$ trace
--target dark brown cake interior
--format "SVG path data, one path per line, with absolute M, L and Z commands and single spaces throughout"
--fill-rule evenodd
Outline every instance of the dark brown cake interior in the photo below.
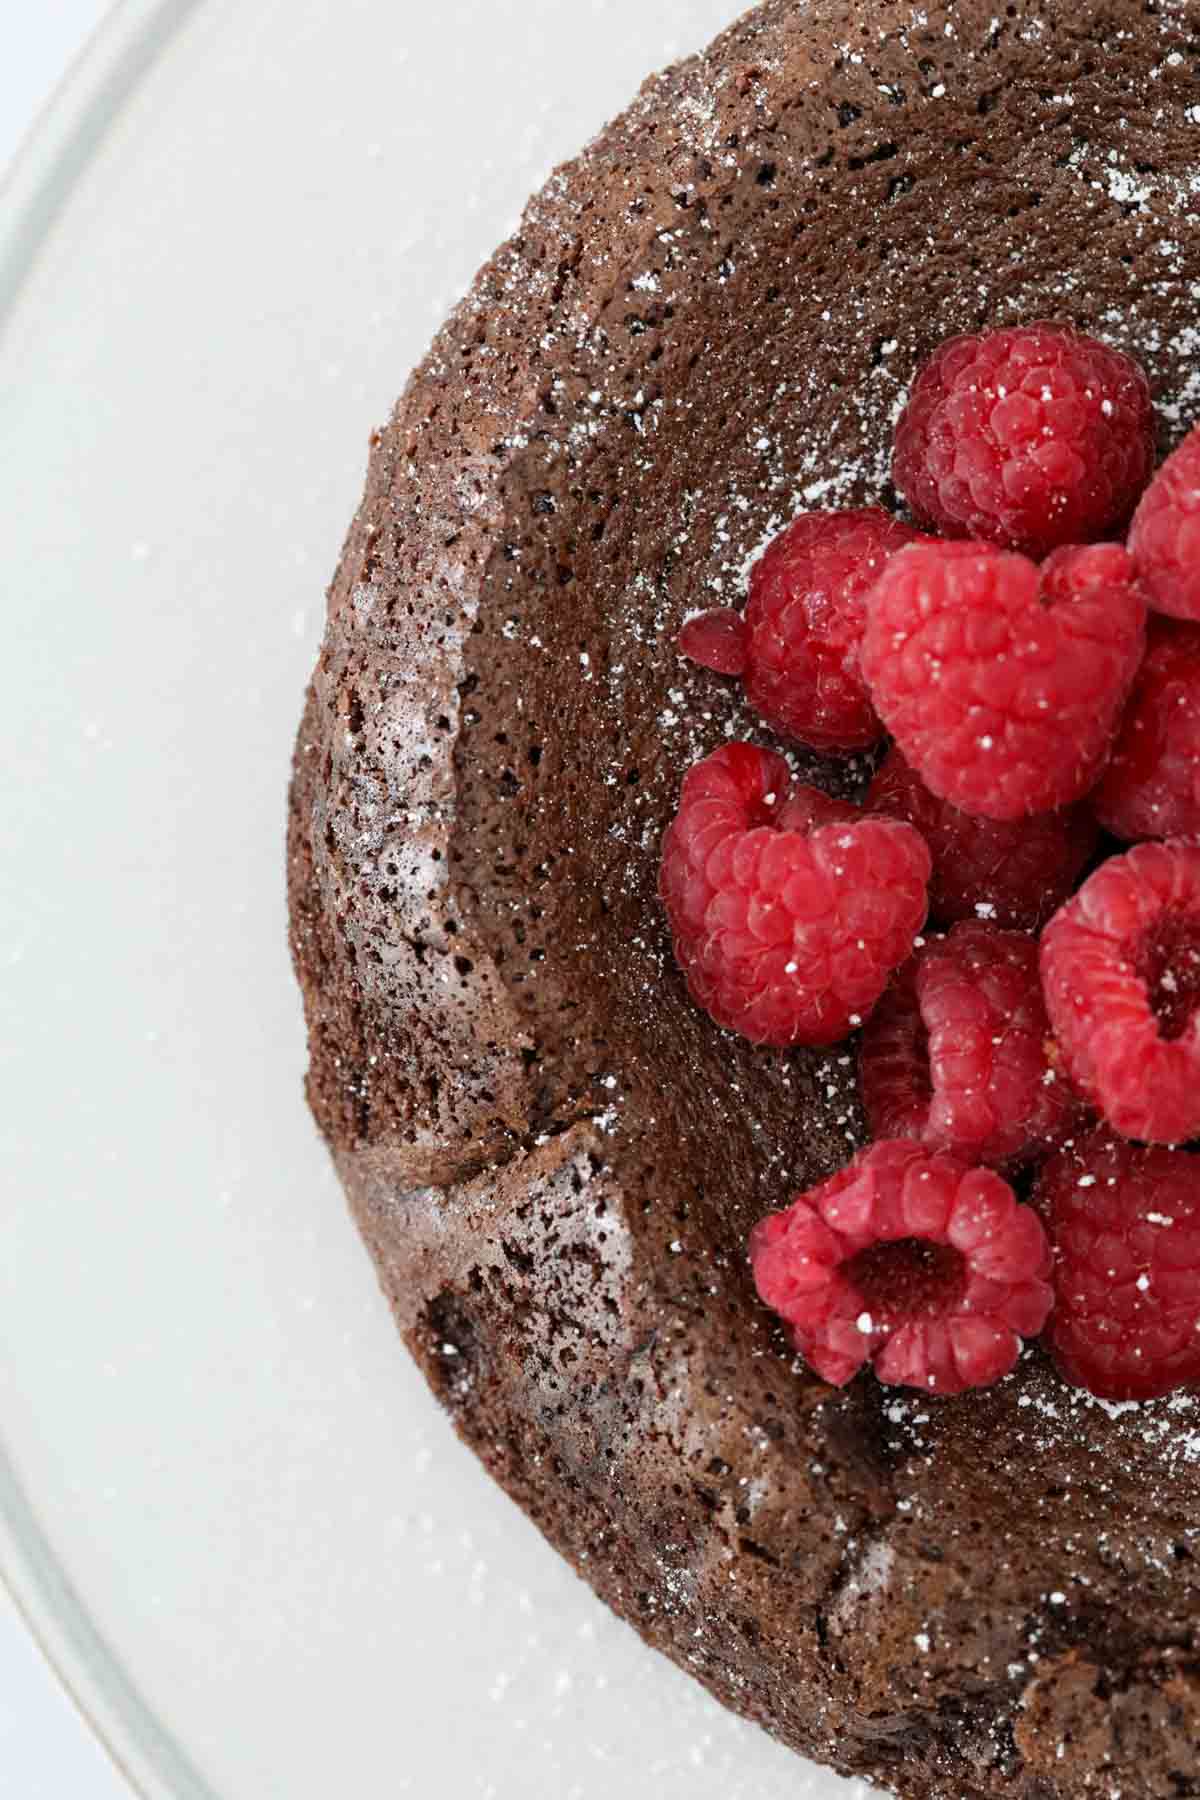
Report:
M 674 641 L 689 610 L 739 598 L 753 551 L 799 508 L 894 499 L 887 478 L 890 426 L 917 363 L 950 333 L 1036 317 L 1064 317 L 1141 357 L 1151 371 L 1168 440 L 1199 410 L 1200 181 L 1194 7 L 1112 3 L 853 7 L 772 0 L 696 59 L 650 81 L 632 109 L 547 186 L 441 333 L 373 448 L 367 492 L 348 539 L 297 753 L 290 848 L 293 938 L 312 1034 L 310 1097 L 411 1348 L 483 1461 L 612 1605 L 718 1694 L 805 1752 L 918 1798 L 1200 1795 L 1200 1679 L 1193 1665 L 1200 1423 L 1190 1396 L 1137 1409 L 1103 1408 L 1067 1391 L 1034 1351 L 997 1390 L 939 1404 L 860 1380 L 837 1393 L 808 1378 L 753 1295 L 743 1246 L 754 1219 L 845 1159 L 861 1135 L 851 1045 L 828 1053 L 759 1051 L 719 1031 L 687 1001 L 655 896 L 659 840 L 686 765 L 733 734 L 769 743 L 730 684 L 679 661 Z M 805 774 L 852 791 L 867 766 L 800 758 Z

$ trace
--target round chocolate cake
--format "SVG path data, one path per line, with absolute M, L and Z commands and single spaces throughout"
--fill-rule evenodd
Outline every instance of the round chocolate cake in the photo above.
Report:
M 697 57 L 649 80 L 628 111 L 548 183 L 442 329 L 372 449 L 367 488 L 343 553 L 296 753 L 290 832 L 291 932 L 311 1036 L 310 1098 L 409 1348 L 479 1459 L 613 1608 L 726 1702 L 804 1753 L 917 1799 L 1171 1800 L 1200 1793 L 1200 1411 L 1189 1393 L 1138 1406 L 1102 1404 L 1065 1385 L 1035 1346 L 997 1387 L 936 1401 L 862 1377 L 837 1391 L 807 1373 L 753 1290 L 745 1243 L 756 1220 L 841 1165 L 863 1138 L 853 1049 L 766 1051 L 720 1030 L 686 997 L 656 892 L 660 841 L 687 765 L 733 736 L 768 742 L 734 685 L 680 660 L 676 638 L 689 612 L 741 599 L 747 565 L 772 533 L 805 506 L 897 502 L 887 482 L 890 431 L 916 366 L 949 334 L 1031 319 L 1065 318 L 1144 362 L 1170 440 L 1200 415 L 1200 6 L 1187 0 L 964 0 L 947 5 L 768 0 Z M 799 758 L 805 776 L 837 793 L 862 786 L 870 760 Z

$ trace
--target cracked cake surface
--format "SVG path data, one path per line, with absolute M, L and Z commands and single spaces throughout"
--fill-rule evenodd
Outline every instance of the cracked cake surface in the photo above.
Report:
M 758 1049 L 716 1028 L 687 998 L 656 895 L 659 842 L 686 766 L 732 736 L 771 743 L 734 688 L 677 656 L 679 626 L 700 607 L 741 602 L 748 565 L 769 536 L 804 506 L 897 503 L 887 481 L 890 432 L 915 368 L 949 334 L 1038 317 L 1067 318 L 1146 364 L 1168 447 L 1200 414 L 1200 3 L 1083 0 L 924 6 L 766 0 L 700 55 L 649 79 L 629 109 L 545 185 L 442 329 L 371 448 L 367 488 L 346 540 L 296 751 L 289 829 L 291 936 L 311 1037 L 308 1095 L 409 1348 L 477 1456 L 607 1602 L 722 1699 L 805 1754 L 919 1800 L 1166 1800 L 1200 1794 L 1200 1409 L 1189 1392 L 1140 1406 L 1102 1404 L 1064 1386 L 1037 1348 L 996 1388 L 940 1402 L 880 1387 L 869 1374 L 838 1392 L 805 1372 L 754 1292 L 744 1245 L 755 1220 L 842 1165 L 864 1138 L 852 1043 L 824 1051 Z M 871 755 L 829 761 L 791 752 L 798 772 L 835 792 L 857 793 L 872 773 Z

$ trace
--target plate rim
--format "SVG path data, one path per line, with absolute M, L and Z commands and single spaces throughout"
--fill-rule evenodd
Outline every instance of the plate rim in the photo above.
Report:
M 0 341 L 38 254 L 64 210 L 77 183 L 119 113 L 145 75 L 203 0 L 117 0 L 68 66 L 22 138 L 7 169 L 0 178 Z
M 0 1435 L 0 1579 L 42 1657 L 64 1693 L 131 1790 L 143 1800 L 219 1800 L 169 1732 L 163 1727 L 90 1617 L 38 1521 Z M 202 0 L 118 0 L 68 67 L 23 139 L 0 184 L 0 347 L 30 274 L 81 178 L 123 107 Z

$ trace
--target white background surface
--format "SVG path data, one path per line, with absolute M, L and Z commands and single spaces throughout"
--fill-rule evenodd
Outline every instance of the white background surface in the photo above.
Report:
M 27 1634 L 5 1591 L 0 1587 L 0 1795 L 5 1800 L 129 1800 L 130 1791 L 68 1701 Z M 0 0 L 0 175 L 68 65 L 108 8 L 109 0 Z
M 71 60 L 76 55 L 111 4 L 111 0 L 27 0 L 0 0 L 0 40 L 4 44 L 0 61 L 0 171 L 4 167 Z

